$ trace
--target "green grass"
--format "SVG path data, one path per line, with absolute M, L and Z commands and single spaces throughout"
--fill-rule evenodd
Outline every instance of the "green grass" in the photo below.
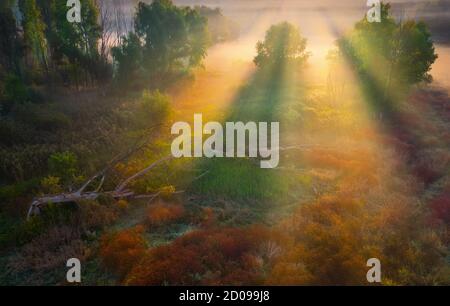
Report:
M 259 166 L 259 161 L 246 158 L 216 158 L 204 161 L 202 166 L 209 171 L 207 175 L 195 182 L 191 189 L 195 192 L 207 195 L 220 196 L 233 199 L 260 199 L 273 200 L 287 192 L 288 185 L 286 180 L 279 176 L 275 169 L 261 169 Z

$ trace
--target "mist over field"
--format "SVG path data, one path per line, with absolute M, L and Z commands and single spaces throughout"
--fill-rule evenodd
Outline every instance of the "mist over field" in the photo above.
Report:
M 175 0 L 176 4 L 190 6 L 207 6 L 213 8 L 219 7 L 225 14 L 239 25 L 242 39 L 236 44 L 237 48 L 251 60 L 255 53 L 254 46 L 254 41 L 262 39 L 266 30 L 270 25 L 286 20 L 299 26 L 302 33 L 308 40 L 310 49 L 314 59 L 319 66 L 323 64 L 322 60 L 333 45 L 338 36 L 351 28 L 367 11 L 366 0 L 347 0 L 343 1 L 325 0 L 312 1 L 304 0 L 281 1 L 277 0 Z M 399 18 L 413 18 L 417 20 L 424 20 L 432 25 L 431 32 L 437 43 L 436 47 L 438 51 L 439 57 L 433 67 L 432 73 L 436 80 L 445 86 L 450 86 L 449 66 L 450 62 L 450 50 L 448 46 L 450 42 L 450 1 L 408 0 L 396 0 L 391 2 L 393 9 L 393 14 Z M 129 1 L 130 9 L 136 5 L 134 1 Z
M 450 285 L 450 0 L 388 1 L 382 4 L 379 24 L 368 21 L 366 0 L 145 0 L 82 0 L 80 23 L 68 21 L 64 0 L 9 0 L 0 3 L 0 213 L 0 285 L 136 285 L 141 286 L 308 285 Z M 79 278 L 67 278 L 68 258 L 80 263 Z M 272 156 L 276 162 L 268 167 L 261 167 Z

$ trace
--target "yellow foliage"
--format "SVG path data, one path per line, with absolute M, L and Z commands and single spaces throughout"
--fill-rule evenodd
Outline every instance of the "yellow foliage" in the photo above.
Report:
M 121 200 L 117 201 L 117 206 L 122 210 L 127 210 L 129 206 L 129 205 L 128 201 L 127 201 L 123 199 L 119 199 Z

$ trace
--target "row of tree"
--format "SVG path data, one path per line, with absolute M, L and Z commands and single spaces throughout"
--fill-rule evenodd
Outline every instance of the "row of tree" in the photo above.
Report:
M 210 44 L 237 37 L 237 28 L 217 10 L 204 7 L 179 7 L 174 5 L 171 0 L 155 0 L 150 4 L 141 2 L 137 5 L 134 15 L 127 11 L 127 4 L 121 0 L 81 0 L 81 22 L 68 22 L 67 17 L 68 8 L 65 1 L 51 0 L 6 0 L 0 5 L 0 103 L 3 114 L 8 112 L 14 103 L 33 101 L 33 95 L 30 89 L 35 85 L 62 85 L 77 88 L 99 86 L 107 83 L 114 78 L 121 84 L 127 84 L 131 80 L 140 80 L 139 85 L 160 87 L 161 82 L 171 77 L 186 73 L 200 64 Z M 208 23 L 214 31 L 209 32 Z M 219 25 L 224 25 L 224 29 L 219 29 Z
M 107 77 L 107 59 L 99 55 L 98 43 L 102 30 L 98 22 L 99 12 L 96 2 L 92 0 L 82 0 L 81 23 L 71 23 L 66 19 L 67 8 L 65 2 L 53 0 L 48 1 L 38 0 L 6 1 L 0 9 L 2 24 L 2 46 L 1 50 L 2 58 L 2 66 L 6 71 L 27 82 L 41 82 L 49 81 L 80 85 L 83 80 L 85 84 Z
M 207 26 L 207 18 L 200 15 L 198 11 L 189 7 L 177 7 L 169 0 L 159 0 L 153 2 L 149 5 L 141 2 L 138 5 L 134 21 L 134 32 L 130 32 L 123 40 L 123 44 L 113 48 L 112 53 L 117 65 L 117 75 L 121 81 L 132 80 L 152 80 L 158 83 L 169 75 L 187 71 L 199 65 L 206 54 L 207 48 L 211 42 Z

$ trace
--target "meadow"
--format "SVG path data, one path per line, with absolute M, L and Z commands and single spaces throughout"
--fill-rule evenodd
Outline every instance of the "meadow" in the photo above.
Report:
M 436 44 L 433 27 L 415 20 L 396 18 L 403 6 L 382 4 L 382 23 L 369 23 L 360 11 L 350 18 L 314 8 L 299 16 L 288 1 L 277 10 L 243 6 L 253 14 L 243 18 L 233 4 L 216 10 L 206 7 L 181 8 L 192 3 L 162 0 L 139 4 L 130 18 L 118 1 L 115 24 L 135 24 L 122 38 L 103 41 L 106 26 L 98 27 L 95 17 L 82 26 L 93 36 L 82 44 L 71 44 L 71 39 L 83 40 L 88 34 L 59 20 L 57 11 L 48 14 L 67 28 L 54 32 L 45 18 L 48 11 L 42 2 L 31 0 L 22 7 L 30 36 L 9 36 L 7 43 L 27 46 L 22 60 L 1 49 L 10 61 L 2 61 L 0 77 L 0 285 L 66 285 L 66 260 L 78 257 L 82 265 L 82 285 L 367 285 L 367 259 L 376 258 L 382 263 L 382 285 L 448 285 L 450 281 L 449 247 L 450 197 L 450 98 L 444 73 L 449 49 Z M 205 122 L 280 122 L 279 165 L 272 169 L 260 168 L 261 157 L 171 157 L 172 124 L 182 121 L 193 126 L 194 114 L 201 113 Z M 84 0 L 100 20 L 108 20 L 97 1 Z M 1 7 L 2 20 L 13 19 L 8 4 Z M 94 52 L 101 43 L 114 45 L 104 54 Z M 32 215 L 26 216 L 33 201 L 39 204 Z M 95 40 L 93 48 L 84 47 Z

